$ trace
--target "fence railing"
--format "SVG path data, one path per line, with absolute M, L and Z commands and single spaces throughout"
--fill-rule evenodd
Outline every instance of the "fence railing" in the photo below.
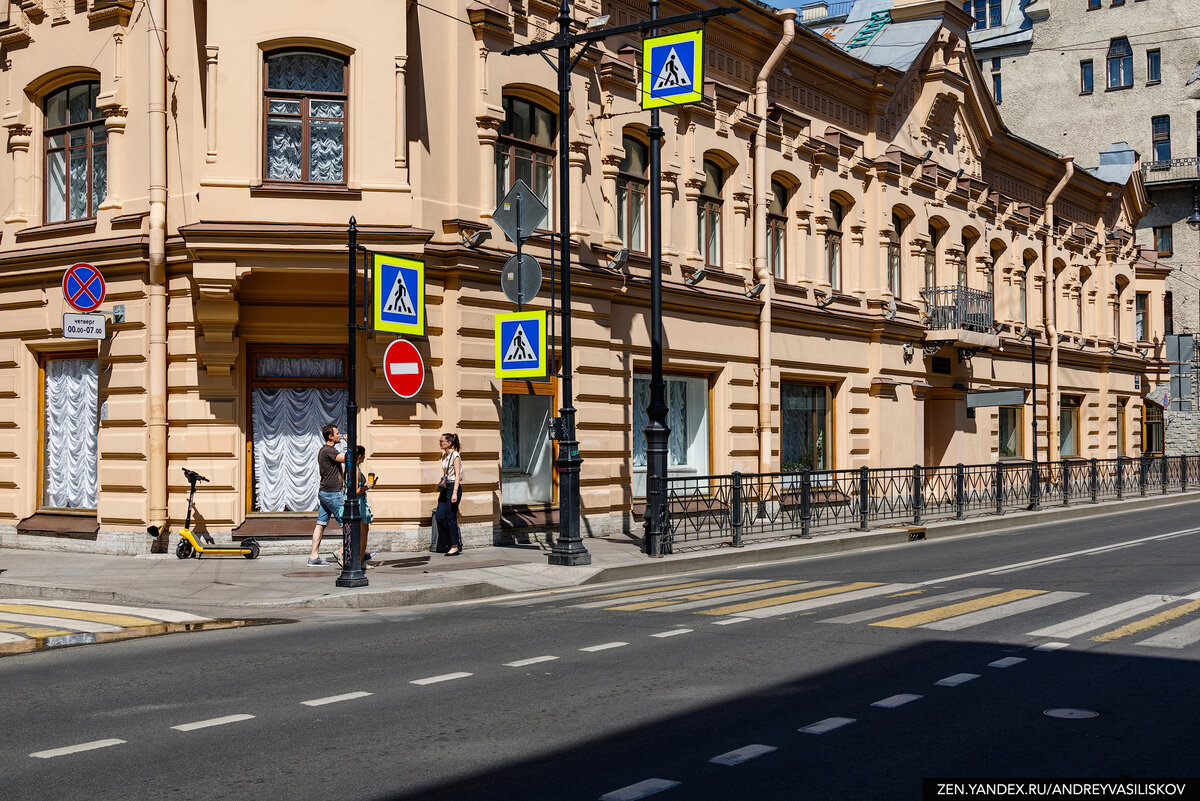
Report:
M 1149 185 L 1159 183 L 1182 181 L 1193 181 L 1200 180 L 1200 160 L 1194 157 L 1148 162 L 1143 164 L 1142 170 L 1144 183 Z
M 659 554 L 690 547 L 741 546 L 746 542 L 812 536 L 839 530 L 908 525 L 918 526 L 927 521 L 998 515 L 1026 509 L 1091 503 L 1200 489 L 1200 455 L 1063 460 L 1035 465 L 1028 462 L 898 468 L 861 468 L 849 470 L 809 470 L 793 473 L 734 474 L 689 477 L 649 478 L 650 482 L 665 482 L 666 510 L 663 521 L 648 536 L 658 538 Z
M 928 327 L 935 330 L 964 329 L 982 332 L 990 331 L 994 325 L 993 312 L 993 299 L 991 293 L 962 286 L 926 288 L 920 292 L 928 307 Z

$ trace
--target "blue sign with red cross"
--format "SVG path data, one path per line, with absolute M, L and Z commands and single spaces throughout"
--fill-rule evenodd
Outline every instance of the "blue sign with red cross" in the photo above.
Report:
M 92 312 L 104 302 L 106 291 L 105 282 L 99 270 L 91 264 L 77 263 L 68 269 L 64 275 L 62 285 L 64 297 L 69 305 L 77 311 L 85 313 Z

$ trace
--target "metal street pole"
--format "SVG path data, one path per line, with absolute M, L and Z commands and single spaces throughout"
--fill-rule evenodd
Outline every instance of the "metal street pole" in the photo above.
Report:
M 1040 502 L 1040 483 L 1038 453 L 1037 403 L 1036 380 L 1036 346 L 1037 330 L 1029 329 L 1030 344 L 1031 384 L 1031 395 L 1032 405 L 1031 409 L 1032 427 L 1032 461 L 1029 510 L 1036 511 L 1041 509 Z
M 650 142 L 650 195 L 651 329 L 651 369 L 650 396 L 645 430 L 647 462 L 647 505 L 645 521 L 645 552 L 652 557 L 663 556 L 667 502 L 668 447 L 670 430 L 667 423 L 668 411 L 662 367 L 662 265 L 661 220 L 661 150 L 664 132 L 661 126 L 659 108 L 652 108 L 648 135 Z M 650 21 L 657 21 L 659 12 L 659 0 L 649 0 Z M 649 36 L 656 36 L 658 28 L 650 28 Z
M 357 494 L 357 481 L 358 471 L 356 453 L 357 446 L 356 359 L 356 342 L 359 325 L 357 319 L 357 257 L 358 253 L 356 219 L 352 216 L 349 221 L 348 240 L 348 353 L 346 416 L 346 437 L 347 445 L 345 455 L 346 483 L 346 499 L 342 513 L 343 539 L 342 572 L 336 580 L 336 586 L 354 588 L 367 586 L 368 582 L 361 561 L 362 554 L 360 546 L 361 524 L 360 506 Z

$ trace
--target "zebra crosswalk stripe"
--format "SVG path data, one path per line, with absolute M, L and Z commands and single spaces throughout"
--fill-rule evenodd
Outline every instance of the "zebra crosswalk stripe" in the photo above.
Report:
M 767 599 L 767 603 L 774 602 L 777 604 L 735 613 L 746 617 L 758 619 L 801 612 L 832 605 L 861 600 L 872 597 L 913 589 L 917 585 L 909 584 L 877 584 L 873 582 L 859 582 L 841 587 L 830 587 L 828 594 L 818 590 L 806 595 L 812 596 L 795 601 L 778 604 L 791 596 L 780 599 Z M 718 610 L 707 610 L 698 614 L 718 614 Z
M 746 600 L 774 595 L 779 595 L 790 591 L 798 584 L 804 584 L 805 589 L 831 585 L 837 582 L 830 581 L 815 581 L 811 582 L 795 582 L 787 586 L 774 587 L 765 589 L 759 589 L 737 594 L 738 600 Z M 724 602 L 724 598 L 698 600 L 650 609 L 646 611 L 661 612 L 690 611 L 712 606 Z
M 1181 648 L 1200 641 L 1200 620 L 1195 620 L 1144 640 L 1134 643 L 1138 646 L 1153 647 Z
M 587 609 L 592 608 L 619 608 L 620 604 L 659 600 L 692 594 L 696 591 L 698 587 L 711 586 L 716 583 L 710 581 L 694 583 L 689 585 L 679 585 L 669 588 L 658 588 L 595 596 L 598 600 L 571 605 L 575 608 Z M 720 581 L 720 586 L 724 588 L 745 586 L 760 583 L 753 580 L 743 580 L 739 581 Z
M 696 593 L 688 593 L 672 597 L 641 601 L 629 604 L 607 607 L 614 611 L 637 611 L 654 609 L 664 607 L 672 607 L 671 611 L 685 607 L 691 607 L 689 603 L 678 603 L 682 601 L 697 602 L 704 606 L 712 599 L 725 597 L 735 594 L 745 598 L 752 591 L 774 590 L 782 588 L 793 587 L 803 582 L 792 580 L 782 580 L 773 582 L 751 584 L 738 587 L 728 587 Z
M 937 603 L 973 597 L 991 592 L 999 592 L 1001 588 L 974 588 L 965 590 L 925 597 L 861 612 L 825 619 L 819 622 L 848 624 L 866 622 L 891 615 L 931 606 Z
M 1191 613 L 1200 608 L 1200 599 L 1169 609 L 1147 618 L 1132 622 L 1112 631 L 1089 638 L 1096 642 L 1111 642 L 1133 634 L 1138 633 Z
M 947 631 L 959 630 L 972 626 L 1080 597 L 1087 593 L 1059 591 L 1016 601 L 920 626 L 924 629 Z
M 1035 636 L 1059 638 L 1071 638 L 1079 635 L 1155 609 L 1180 600 L 1177 596 L 1147 595 L 1054 625 L 1029 632 L 1029 636 Z
M 876 622 L 868 624 L 872 626 L 895 628 L 910 628 L 920 626 L 986 608 L 1046 593 L 1042 590 L 1013 590 L 972 600 Z

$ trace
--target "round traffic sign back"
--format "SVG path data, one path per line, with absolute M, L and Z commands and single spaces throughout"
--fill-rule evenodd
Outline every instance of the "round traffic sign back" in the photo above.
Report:
M 85 313 L 92 312 L 104 302 L 106 291 L 105 282 L 99 270 L 91 264 L 77 263 L 68 269 L 63 276 L 62 285 L 64 297 L 69 305 L 77 311 Z
M 414 345 L 406 340 L 396 339 L 386 348 L 383 365 L 385 378 L 390 388 L 401 398 L 410 398 L 416 395 L 422 387 L 425 375 L 425 368 L 421 355 Z

